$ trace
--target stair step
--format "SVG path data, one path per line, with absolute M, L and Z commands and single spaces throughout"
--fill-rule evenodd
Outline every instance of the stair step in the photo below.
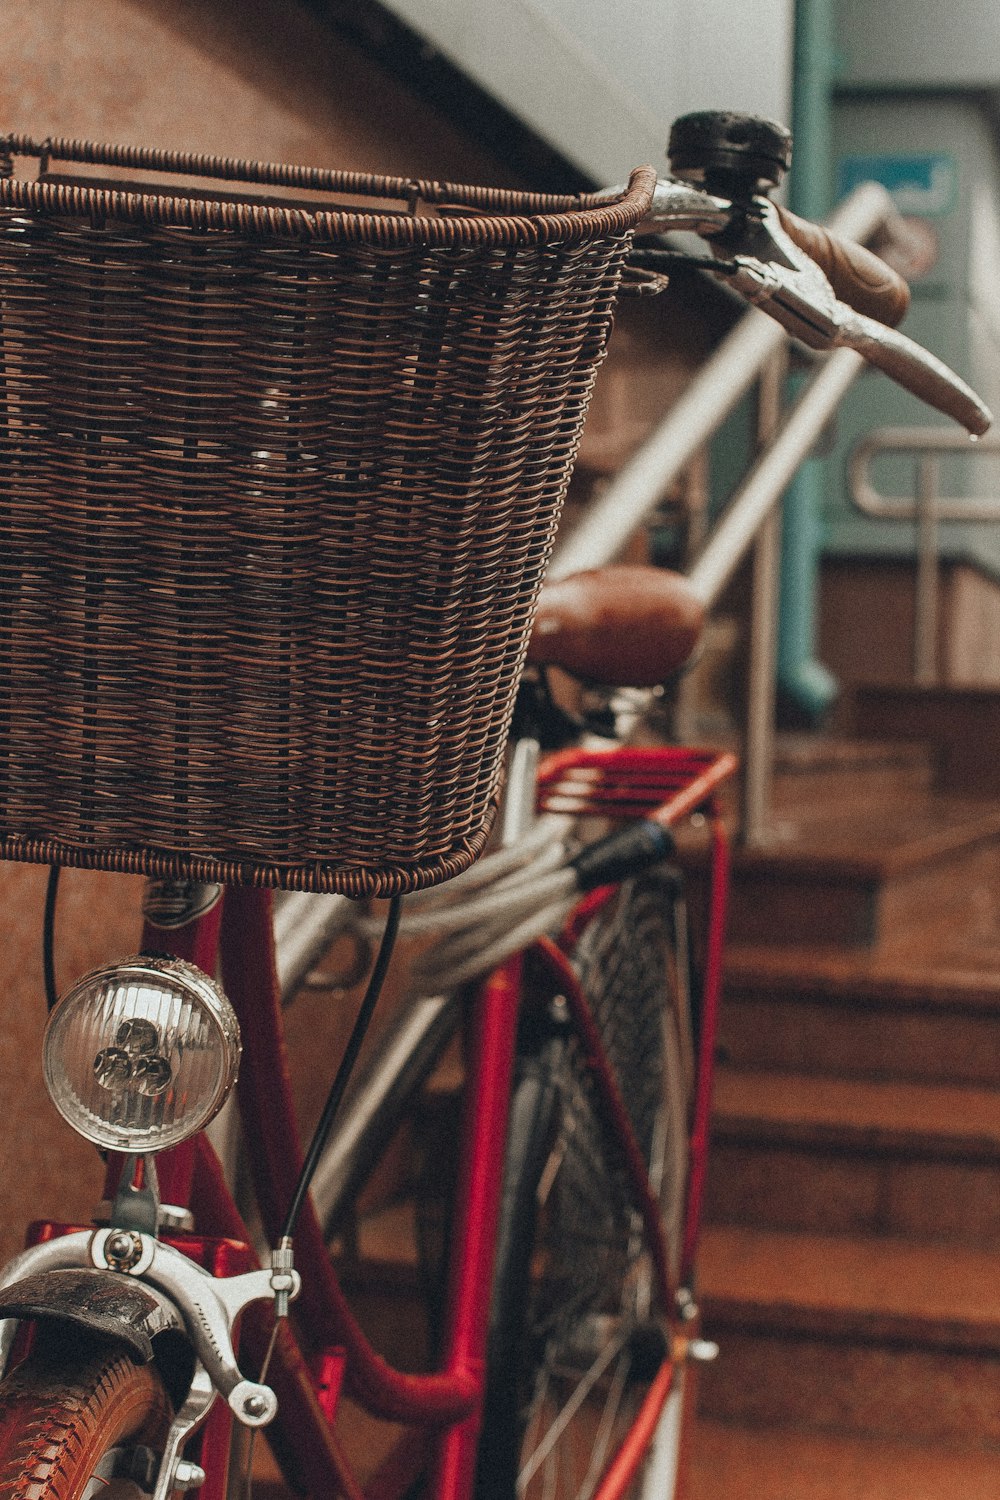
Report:
M 383 1288 L 394 1295 L 404 1295 L 418 1290 L 420 1283 L 416 1202 L 408 1197 L 382 1206 L 360 1219 L 356 1227 L 354 1242 L 349 1251 L 336 1244 L 334 1253 L 339 1275 L 345 1284 L 355 1288 Z
M 720 1068 L 716 1080 L 716 1115 L 725 1134 L 753 1131 L 758 1139 L 815 1146 L 839 1146 L 865 1151 L 900 1151 L 991 1160 L 1000 1156 L 1000 1094 L 995 1090 L 803 1076 L 785 1073 L 749 1072 Z
M 717 1075 L 713 1135 L 706 1213 L 712 1222 L 834 1233 L 914 1236 L 924 1240 L 947 1240 L 986 1248 L 1000 1244 L 1000 1091 L 898 1082 L 890 1083 L 722 1068 Z
M 380 1354 L 402 1369 L 412 1370 L 426 1367 L 431 1341 L 425 1283 L 420 1262 L 415 1204 L 412 1199 L 402 1199 L 383 1206 L 361 1218 L 356 1225 L 354 1243 L 333 1245 L 334 1266 L 352 1307 Z
M 919 1431 L 925 1440 L 1000 1444 L 1000 1256 L 963 1247 L 913 1244 L 902 1240 L 707 1226 L 698 1263 L 705 1330 L 723 1346 L 719 1360 L 701 1371 L 702 1412 L 716 1420 L 757 1424 L 802 1424 L 837 1433 L 893 1435 Z
M 720 1054 L 734 1066 L 861 1077 L 990 1086 L 1000 1081 L 1000 940 L 986 933 L 949 940 L 936 935 L 924 960 L 914 939 L 901 951 L 831 953 L 825 949 L 730 945 L 726 961 L 726 997 L 720 1024 Z
M 736 1500 L 753 1495 L 754 1500 L 951 1500 L 1000 1500 L 1000 1454 L 970 1448 L 830 1435 L 770 1428 L 763 1430 L 700 1420 L 693 1429 L 687 1500 Z
M 880 741 L 835 738 L 802 733 L 778 735 L 775 747 L 773 805 L 779 814 L 824 803 L 845 806 L 865 806 L 904 794 L 930 790 L 935 761 L 929 748 L 912 740 Z
M 931 746 L 936 756 L 936 783 L 944 789 L 995 798 L 1000 794 L 1000 687 L 982 687 L 897 685 L 877 686 L 865 685 L 854 690 L 853 719 L 859 732 L 871 737 L 888 736 L 921 741 Z
M 706 1229 L 701 1256 L 701 1290 L 705 1313 L 717 1317 L 721 1308 L 744 1308 L 748 1317 L 767 1318 L 771 1327 L 846 1336 L 852 1331 L 872 1339 L 898 1339 L 944 1347 L 969 1348 L 1000 1354 L 1000 1254 L 947 1246 L 915 1244 L 901 1239 L 808 1234 L 723 1227 Z
M 968 914 L 971 892 L 981 891 L 994 900 L 1000 880 L 1000 806 L 951 797 L 914 795 L 890 800 L 870 808 L 834 806 L 776 819 L 771 840 L 759 848 L 737 850 L 733 866 L 730 936 L 735 943 L 822 944 L 830 948 L 873 947 L 897 940 L 917 925 L 927 941 L 931 933 L 951 929 Z

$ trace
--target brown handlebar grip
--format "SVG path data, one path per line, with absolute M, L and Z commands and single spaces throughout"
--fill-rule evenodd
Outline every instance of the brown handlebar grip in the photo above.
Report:
M 778 212 L 782 225 L 789 237 L 817 263 L 827 276 L 837 297 L 861 313 L 893 328 L 902 320 L 909 306 L 910 291 L 906 281 L 879 257 L 858 244 L 841 239 L 823 227 L 798 217 L 780 206 Z

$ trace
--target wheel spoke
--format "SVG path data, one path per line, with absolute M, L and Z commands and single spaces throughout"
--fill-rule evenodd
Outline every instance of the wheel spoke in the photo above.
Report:
M 544 1461 L 584 1403 L 591 1391 L 623 1348 L 628 1335 L 621 1330 L 600 1352 L 580 1380 L 575 1390 L 545 1434 L 541 1442 L 524 1464 L 519 1475 L 519 1489 L 523 1491 L 540 1465 Z
M 521 1447 L 516 1493 L 537 1500 L 592 1500 L 645 1395 L 659 1345 L 659 1285 L 628 1169 L 591 1076 L 585 1051 L 575 1035 L 539 1038 L 531 1032 L 523 1063 L 526 1090 L 545 1079 L 552 1093 L 546 1149 L 535 1156 L 523 1145 L 512 1159 L 524 1188 L 509 1201 L 535 1203 L 512 1233 L 510 1259 L 498 1274 L 506 1320 L 498 1388 L 507 1395 L 494 1432 L 484 1436 L 483 1500 L 509 1494 L 512 1454 Z M 655 876 L 628 883 L 583 933 L 574 961 L 663 1214 L 671 1257 L 675 1254 L 686 1161 L 690 1079 L 685 1068 L 684 1018 L 669 996 L 673 977 L 669 905 Z M 503 1481 L 492 1485 L 486 1479 L 493 1454 Z M 512 1380 L 519 1397 L 509 1400 Z
M 610 1386 L 599 1428 L 594 1441 L 590 1465 L 579 1492 L 579 1500 L 589 1500 L 597 1485 L 604 1468 L 605 1461 L 621 1407 L 628 1374 L 629 1361 L 624 1358 L 618 1362 Z

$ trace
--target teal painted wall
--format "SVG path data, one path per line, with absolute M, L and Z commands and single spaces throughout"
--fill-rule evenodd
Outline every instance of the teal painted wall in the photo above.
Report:
M 841 91 L 834 112 L 834 157 L 944 154 L 954 162 L 957 189 L 950 209 L 921 219 L 921 230 L 937 239 L 936 262 L 913 283 L 913 302 L 902 330 L 937 354 L 974 385 L 996 411 L 1000 392 L 1000 156 L 990 117 L 977 97 L 960 94 L 862 93 Z M 914 549 L 914 528 L 906 523 L 870 521 L 849 505 L 845 468 L 854 443 L 873 428 L 884 424 L 947 426 L 949 422 L 875 372 L 864 374 L 842 405 L 833 462 L 828 472 L 824 510 L 826 549 L 831 552 L 902 555 Z M 942 528 L 942 552 L 970 558 L 1000 573 L 1000 529 L 951 525 Z M 942 466 L 943 487 L 952 494 L 1000 494 L 1000 474 L 996 460 L 968 461 L 959 457 Z M 913 493 L 912 464 L 897 458 L 884 461 L 876 471 L 879 485 L 885 492 Z

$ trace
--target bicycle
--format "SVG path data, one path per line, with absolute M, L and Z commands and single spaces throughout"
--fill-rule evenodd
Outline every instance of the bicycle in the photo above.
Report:
M 109 1154 L 106 1221 L 87 1227 L 43 1222 L 1 1280 L 0 1484 L 8 1495 L 155 1497 L 195 1488 L 218 1500 L 245 1478 L 233 1435 L 267 1426 L 290 1483 L 305 1493 L 400 1496 L 421 1478 L 442 1498 L 471 1494 L 484 1412 L 479 1487 L 511 1488 L 528 1372 L 503 1380 L 515 1345 L 547 1374 L 591 1360 L 556 1427 L 569 1433 L 593 1389 L 639 1388 L 638 1413 L 590 1443 L 583 1489 L 613 1500 L 673 1441 L 693 1304 L 674 1294 L 690 1278 L 707 1113 L 712 1010 L 721 946 L 724 840 L 713 798 L 730 762 L 694 753 L 575 750 L 542 766 L 541 801 L 559 819 L 628 814 L 623 832 L 563 849 L 550 823 L 478 869 L 547 549 L 634 229 L 695 228 L 711 241 L 716 271 L 814 345 L 852 342 L 911 387 L 981 431 L 989 416 L 972 392 L 923 351 L 840 303 L 794 234 L 820 255 L 842 289 L 864 303 L 883 271 L 778 214 L 764 192 L 788 154 L 783 133 L 717 118 L 707 151 L 703 118 L 676 136 L 678 168 L 698 183 L 635 172 L 627 188 L 576 200 L 8 136 L 0 195 L 5 467 L 3 856 L 150 876 L 140 957 L 83 979 L 54 1006 L 45 1046 L 48 1090 L 71 1125 Z M 349 1198 L 365 1168 L 350 1131 L 377 1143 L 452 1025 L 462 984 L 487 970 L 467 1013 L 469 1079 L 442 1359 L 429 1374 L 394 1369 L 372 1350 L 342 1294 L 307 1188 L 335 1119 L 333 1203 Z M 390 899 L 385 934 L 318 1132 L 300 1167 L 271 938 L 271 888 Z M 675 820 L 706 807 L 713 814 L 717 896 L 711 907 L 691 1177 L 681 1191 L 682 1087 L 662 1097 L 664 1071 L 685 1074 L 685 1006 L 656 986 L 652 1020 L 665 1039 L 644 1106 L 632 1113 L 634 1075 L 615 1075 L 585 995 L 650 932 L 654 971 L 683 975 L 679 897 L 665 866 Z M 461 907 L 479 880 L 500 919 L 502 952 L 460 936 L 438 945 L 439 1004 L 366 1116 L 348 1083 L 391 953 L 403 893 L 452 877 L 444 902 Z M 235 1084 L 254 1135 L 257 1200 L 271 1254 L 264 1269 L 202 1130 Z M 560 1255 L 573 1229 L 556 1169 L 581 1178 L 588 1132 L 601 1155 L 603 1273 L 586 1293 L 570 1289 Z M 347 1398 L 405 1433 L 362 1484 L 334 1424 Z M 606 675 L 589 626 L 567 613 L 552 634 L 588 675 Z M 558 1325 L 525 1335 L 521 1312 L 558 1297 Z M 569 912 L 560 942 L 520 923 L 544 897 L 544 929 Z M 652 244 L 643 275 L 654 280 L 677 252 Z M 494 1247 L 500 1260 L 491 1336 L 487 1316 Z M 506 1190 L 504 1119 L 515 1076 Z M 19 159 L 38 159 L 34 179 L 14 173 Z M 523 805 L 532 774 L 511 775 Z M 534 1464 L 549 1484 L 551 1445 Z

